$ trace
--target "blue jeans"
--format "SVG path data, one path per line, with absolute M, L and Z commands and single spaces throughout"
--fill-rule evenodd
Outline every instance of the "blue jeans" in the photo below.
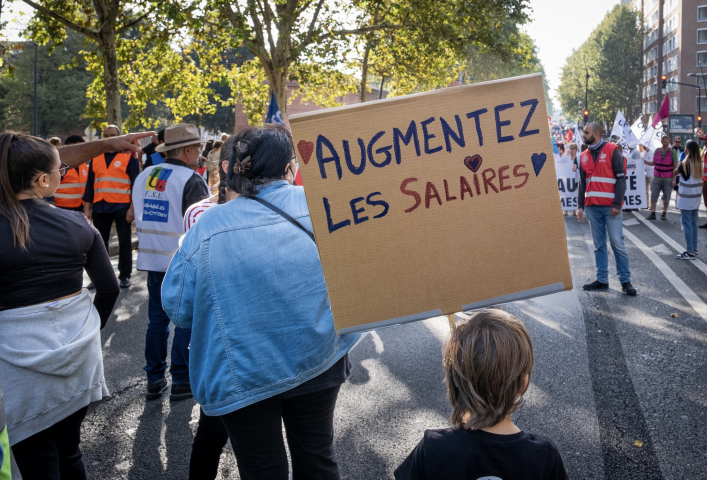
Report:
M 698 230 L 698 209 L 693 210 L 681 210 L 681 216 L 682 224 L 686 241 L 687 251 L 691 253 L 697 249 Z
M 616 216 L 611 216 L 610 211 L 612 207 L 598 206 L 589 206 L 585 208 L 585 214 L 590 223 L 595 249 L 595 257 L 597 272 L 596 276 L 598 281 L 604 283 L 608 283 L 608 259 L 606 239 L 606 234 L 608 233 L 611 246 L 614 252 L 617 267 L 617 271 L 621 283 L 630 282 L 631 278 L 628 255 L 624 244 L 623 227 L 623 218 L 622 213 Z
M 146 334 L 145 354 L 147 378 L 149 383 L 157 383 L 164 379 L 167 366 L 166 360 L 170 320 L 162 307 L 161 294 L 161 288 L 165 273 L 148 271 L 147 283 L 149 296 L 148 311 L 149 322 Z M 180 384 L 189 383 L 189 352 L 188 348 L 191 337 L 191 330 L 175 327 L 171 353 L 171 375 L 173 384 Z

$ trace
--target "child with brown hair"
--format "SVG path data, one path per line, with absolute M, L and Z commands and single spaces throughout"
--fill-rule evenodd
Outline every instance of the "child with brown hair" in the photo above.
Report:
M 534 362 L 532 342 L 522 323 L 515 317 L 501 310 L 482 310 L 457 326 L 444 350 L 443 358 L 449 400 L 453 408 L 451 419 L 454 428 L 435 430 L 426 430 L 423 438 L 395 472 L 395 478 L 399 480 L 427 479 L 562 480 L 568 478 L 559 452 L 552 441 L 546 437 L 521 431 L 512 421 L 511 415 L 522 403 L 522 397 L 528 388 Z

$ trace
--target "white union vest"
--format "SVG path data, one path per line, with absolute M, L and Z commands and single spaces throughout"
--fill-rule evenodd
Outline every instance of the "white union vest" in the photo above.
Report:
M 182 201 L 185 184 L 195 174 L 189 167 L 161 163 L 160 165 L 148 167 L 136 179 L 132 194 L 132 198 L 139 241 L 137 269 L 158 272 L 166 272 L 173 256 L 179 246 L 179 239 L 184 233 L 182 206 Z

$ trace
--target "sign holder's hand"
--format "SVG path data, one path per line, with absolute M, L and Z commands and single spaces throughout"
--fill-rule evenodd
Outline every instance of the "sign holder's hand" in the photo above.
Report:
M 126 222 L 128 223 L 132 223 L 134 220 L 134 204 L 131 203 L 131 204 L 127 212 L 126 213 Z
M 583 222 L 584 220 L 584 209 L 580 208 L 578 209 L 577 210 L 577 218 L 578 222 Z
M 613 207 L 612 207 L 610 211 L 610 215 L 613 216 L 617 216 L 621 213 L 621 209 Z

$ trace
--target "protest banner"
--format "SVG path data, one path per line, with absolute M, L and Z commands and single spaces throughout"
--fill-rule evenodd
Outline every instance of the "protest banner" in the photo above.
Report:
M 572 285 L 563 219 L 560 213 L 555 172 L 547 126 L 541 74 L 451 88 L 291 116 L 290 122 L 335 324 L 339 333 L 361 331 L 514 301 L 571 289 Z
M 624 200 L 623 209 L 640 209 L 647 208 L 647 195 L 645 181 L 645 165 L 636 149 L 627 155 L 626 180 L 626 190 Z
M 555 162 L 555 168 L 559 194 L 563 211 L 572 211 L 577 209 L 577 197 L 579 181 L 579 172 L 574 172 L 572 168 L 574 164 L 568 153 L 561 157 L 553 138 L 553 150 Z M 577 158 L 580 157 L 578 152 Z

